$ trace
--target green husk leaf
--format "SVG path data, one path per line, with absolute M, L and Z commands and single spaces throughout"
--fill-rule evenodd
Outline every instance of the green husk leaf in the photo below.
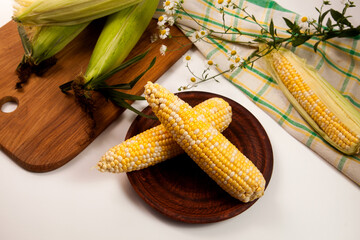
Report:
M 49 1 L 39 0 L 35 0 L 31 1 L 27 0 L 15 0 L 16 3 L 13 18 L 16 22 L 28 25 L 36 25 L 40 26 L 45 25 L 73 25 L 87 22 L 112 14 L 141 2 L 141 0 L 105 0 L 101 1 L 87 0 L 53 0 Z
M 18 31 L 21 41 L 23 48 L 25 52 L 25 56 L 31 56 L 32 54 L 32 45 L 30 41 L 27 33 L 24 27 L 24 26 L 19 24 L 17 27 Z
M 352 155 L 360 152 L 360 142 L 356 143 L 349 148 L 345 148 L 333 141 L 322 128 L 301 105 L 287 88 L 277 73 L 273 64 L 273 60 L 272 58 L 273 54 L 279 54 L 284 56 L 291 64 L 301 76 L 303 81 L 309 86 L 312 91 L 326 106 L 329 112 L 333 113 L 347 128 L 354 132 L 358 139 L 360 135 L 360 112 L 338 91 L 328 82 L 323 78 L 320 75 L 314 68 L 306 64 L 305 60 L 298 57 L 290 51 L 282 48 L 277 52 L 273 52 L 265 57 L 268 68 L 272 76 L 278 84 L 280 89 L 284 94 L 293 106 L 304 119 L 321 137 L 335 148 L 345 154 Z
M 109 88 L 116 89 L 120 89 L 127 90 L 132 89 L 135 84 L 142 78 L 145 73 L 153 67 L 156 61 L 156 57 L 153 58 L 153 59 L 146 70 L 144 71 L 133 80 L 129 83 L 120 84 L 110 85 L 100 85 L 96 88 L 99 89 Z
M 55 65 L 57 60 L 54 56 L 59 52 L 84 30 L 90 22 L 86 23 L 79 24 L 72 26 L 52 26 L 34 27 L 30 27 L 18 24 L 18 31 L 24 50 L 24 54 L 22 59 L 16 69 L 19 81 L 16 85 L 16 88 L 21 88 L 23 84 L 27 82 L 33 72 L 38 76 L 42 76 L 51 66 Z
M 130 110 L 143 117 L 149 118 L 152 119 L 157 119 L 156 116 L 152 115 L 147 115 L 133 107 L 129 103 L 124 100 L 124 93 L 117 91 L 113 89 L 105 89 L 106 93 L 105 94 L 103 94 L 107 96 L 109 100 L 111 100 L 116 106 L 125 108 Z M 145 100 L 145 98 L 139 96 L 133 95 L 132 96 L 128 94 L 127 94 L 126 98 L 134 98 L 128 100 Z
M 136 44 L 149 24 L 158 4 L 158 0 L 143 0 L 142 2 L 107 17 L 107 20 L 95 46 L 86 71 L 84 75 L 85 82 L 91 81 L 90 85 L 97 85 L 99 81 L 102 81 L 110 76 L 114 73 L 113 69 L 116 69 L 124 61 Z
M 94 89 L 97 89 L 102 87 L 100 86 L 104 86 L 104 82 L 118 72 L 136 63 L 141 60 L 148 54 L 149 50 L 147 50 L 147 51 L 134 57 L 123 63 L 119 65 L 119 66 L 104 74 L 99 76 L 100 77 L 91 80 L 85 83 L 86 85 Z

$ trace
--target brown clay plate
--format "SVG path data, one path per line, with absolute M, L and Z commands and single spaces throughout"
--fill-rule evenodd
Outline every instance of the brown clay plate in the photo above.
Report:
M 185 154 L 183 154 L 174 158 L 142 170 L 127 173 L 128 178 L 135 191 L 149 205 L 164 215 L 176 220 L 188 223 L 207 223 L 216 222 L 228 219 L 237 215 L 243 212 L 253 205 L 256 201 L 248 203 L 243 203 L 232 197 L 222 189 Z M 212 97 L 221 97 L 231 105 L 233 113 L 233 117 L 231 125 L 222 133 L 257 166 L 264 176 L 268 185 L 271 177 L 273 166 L 273 156 L 271 144 L 265 131 L 257 119 L 247 110 L 237 103 L 225 97 L 211 93 L 203 92 L 183 92 L 176 95 L 193 106 L 203 101 Z M 147 129 L 158 125 L 159 121 L 137 117 L 129 128 L 126 138 L 127 139 Z M 143 110 L 146 114 L 152 114 L 151 108 L 148 107 Z

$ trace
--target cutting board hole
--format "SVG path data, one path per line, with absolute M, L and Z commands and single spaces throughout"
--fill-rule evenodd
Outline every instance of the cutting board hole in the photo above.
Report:
M 17 109 L 18 105 L 18 99 L 14 98 L 16 97 L 7 96 L 3 98 L 0 101 L 1 112 L 5 113 L 9 113 L 13 112 Z

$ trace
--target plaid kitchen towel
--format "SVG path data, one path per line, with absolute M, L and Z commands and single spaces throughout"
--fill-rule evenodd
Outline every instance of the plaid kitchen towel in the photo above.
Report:
M 307 146 L 360 186 L 360 155 L 348 156 L 341 153 L 332 147 L 326 142 L 308 125 L 287 100 L 276 83 L 270 76 L 269 72 L 264 68 L 261 61 L 257 61 L 252 68 L 238 69 L 232 72 L 223 74 L 233 85 L 249 97 L 256 105 L 262 109 L 295 138 Z M 223 25 L 235 27 L 241 31 L 249 33 L 255 36 L 260 35 L 259 26 L 245 16 L 241 10 L 225 8 L 226 15 L 221 14 L 214 1 L 202 0 L 185 0 L 183 6 L 186 12 L 179 12 L 181 19 L 176 20 L 179 25 L 203 55 L 217 64 L 218 71 L 222 72 L 229 69 L 228 52 L 235 48 L 241 53 L 242 57 L 246 58 L 254 49 L 243 43 L 249 41 L 252 37 L 236 34 L 221 35 L 226 41 L 210 36 L 203 41 L 198 41 L 194 38 L 192 33 L 201 29 L 200 24 L 217 32 L 225 31 Z M 316 54 L 313 49 L 316 39 L 312 39 L 299 47 L 290 49 L 299 56 L 307 60 L 308 64 L 314 66 L 325 79 L 337 89 L 360 111 L 360 51 L 359 41 L 360 37 L 350 39 L 348 38 L 334 39 L 318 46 Z M 255 16 L 259 24 L 268 26 L 272 18 L 279 36 L 285 36 L 288 28 L 283 18 L 284 17 L 292 21 L 297 21 L 303 17 L 282 7 L 272 0 L 237 0 L 236 4 L 241 8 L 246 7 L 246 11 Z M 159 8 L 157 14 L 164 14 L 164 9 Z

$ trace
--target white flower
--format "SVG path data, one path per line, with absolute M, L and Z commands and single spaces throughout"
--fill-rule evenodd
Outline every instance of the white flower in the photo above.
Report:
M 211 60 L 206 60 L 205 63 L 205 67 L 208 69 L 212 69 L 216 67 L 216 64 Z
M 309 19 L 305 16 L 304 15 L 301 19 L 301 22 L 307 22 L 308 20 Z
M 237 56 L 234 60 L 234 66 L 237 67 L 241 66 L 244 62 L 244 59 L 241 57 Z
M 160 37 L 161 39 L 165 39 L 169 36 L 170 32 L 170 29 L 168 28 L 162 28 L 164 29 L 160 29 Z
M 163 15 L 159 17 L 158 20 L 157 25 L 160 26 L 160 27 L 165 25 L 168 19 L 169 18 L 165 15 Z
M 163 6 L 166 11 L 167 8 L 171 8 L 175 7 L 175 2 L 171 0 L 167 0 L 163 2 Z
M 225 0 L 215 0 L 215 7 L 219 9 L 225 9 L 223 8 L 227 6 L 227 1 Z
M 164 56 L 167 50 L 167 46 L 165 45 L 161 45 L 160 49 L 160 53 L 163 57 Z
M 234 56 L 233 58 L 229 58 L 230 65 L 229 63 L 230 72 L 231 71 L 233 71 L 238 68 L 241 67 L 245 60 L 241 57 L 238 55 Z
M 170 15 L 174 15 L 175 14 L 177 9 L 179 5 L 179 2 L 177 1 L 171 0 L 167 0 L 163 2 L 163 6 L 166 14 Z
M 228 0 L 226 1 L 227 3 L 226 7 L 230 8 L 230 7 L 234 9 L 236 8 L 236 4 L 234 0 Z
M 238 56 L 239 52 L 239 50 L 235 47 L 233 48 L 232 49 L 232 50 L 227 52 L 227 54 L 229 58 L 230 59 L 234 59 Z
M 236 69 L 235 65 L 232 63 L 230 63 L 229 66 L 229 70 L 232 72 Z
M 298 22 L 298 26 L 299 25 L 301 29 L 307 28 L 309 25 L 309 20 L 307 16 L 303 16 Z
M 174 17 L 170 16 L 169 18 L 168 16 L 167 23 L 171 26 L 173 26 L 175 22 L 175 21 Z
M 208 30 L 204 29 L 194 32 L 194 37 L 197 39 L 201 39 L 205 37 L 209 34 Z
M 226 8 L 230 8 L 235 9 L 236 7 L 236 3 L 235 5 L 234 0 L 215 0 L 215 7 L 221 10 L 223 10 L 226 6 Z
M 187 63 L 191 60 L 191 56 L 189 55 L 185 55 L 183 59 L 183 62 Z

